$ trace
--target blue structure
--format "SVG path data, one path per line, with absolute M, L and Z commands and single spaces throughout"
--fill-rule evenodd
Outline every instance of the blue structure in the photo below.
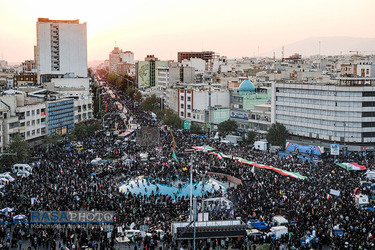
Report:
M 61 134 L 65 134 L 71 132 L 74 126 L 74 100 L 70 99 L 60 100 L 56 101 L 48 102 L 47 109 L 47 115 L 48 119 L 47 123 L 48 131 L 48 135 Z
M 128 182 L 123 184 L 119 187 L 121 192 L 125 194 L 130 193 L 150 196 L 152 193 L 154 194 L 168 195 L 172 197 L 190 197 L 190 183 L 185 183 L 181 188 L 174 186 L 152 182 L 145 179 L 140 179 L 138 180 L 132 180 Z M 212 179 L 211 179 L 203 185 L 202 181 L 196 182 L 198 183 L 193 183 L 193 195 L 197 197 L 201 197 L 207 193 L 212 193 L 217 190 L 221 189 L 223 193 L 226 193 L 227 187 L 220 183 Z
M 321 155 L 323 152 L 324 154 L 324 148 L 320 146 L 310 145 L 302 145 L 295 143 L 291 142 L 287 142 L 286 145 L 285 151 L 289 152 L 302 153 L 308 154 L 311 155 Z
M 250 80 L 247 79 L 243 81 L 240 85 L 238 91 L 245 92 L 245 91 L 250 92 L 256 91 L 255 90 L 255 88 L 253 84 Z

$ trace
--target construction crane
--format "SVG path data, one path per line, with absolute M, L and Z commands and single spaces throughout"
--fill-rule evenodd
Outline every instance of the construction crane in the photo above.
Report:
M 359 55 L 359 53 L 364 53 L 368 52 L 366 53 L 371 52 L 375 52 L 375 51 L 364 51 L 357 50 L 353 51 L 348 51 L 351 53 L 356 53 L 356 55 Z

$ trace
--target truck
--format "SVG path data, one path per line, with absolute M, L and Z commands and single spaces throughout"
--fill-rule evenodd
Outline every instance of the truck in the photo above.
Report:
M 227 142 L 228 140 L 230 144 L 237 145 L 239 141 L 240 142 L 242 141 L 242 137 L 240 136 L 231 135 L 227 135 L 225 139 Z
M 288 225 L 289 221 L 285 218 L 282 216 L 275 216 L 272 218 L 272 222 L 273 222 L 278 226 L 282 226 L 286 225 L 284 226 Z
M 254 148 L 255 149 L 263 151 L 267 151 L 268 149 L 268 142 L 266 141 L 255 141 L 253 146 Z
M 268 233 L 268 235 L 273 236 L 275 236 L 277 240 L 278 239 L 282 237 L 282 235 L 287 234 L 288 234 L 288 228 L 285 226 L 275 226 L 270 229 L 270 233 Z

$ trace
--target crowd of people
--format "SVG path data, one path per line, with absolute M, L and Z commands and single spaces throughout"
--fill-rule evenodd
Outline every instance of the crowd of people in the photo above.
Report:
M 347 171 L 336 166 L 332 159 L 326 159 L 320 162 L 301 162 L 297 158 L 287 159 L 271 153 L 255 150 L 249 145 L 234 146 L 216 141 L 208 136 L 195 136 L 187 130 L 174 130 L 172 134 L 169 130 L 160 129 L 160 146 L 139 146 L 132 135 L 126 141 L 114 136 L 107 136 L 104 130 L 90 135 L 81 142 L 84 150 L 66 150 L 63 145 L 55 145 L 34 153 L 39 159 L 29 177 L 21 178 L 4 186 L 1 191 L 4 195 L 0 200 L 0 208 L 15 208 L 12 212 L 0 214 L 0 243 L 4 249 L 19 247 L 21 249 L 81 249 L 85 246 L 95 249 L 115 249 L 117 245 L 116 238 L 120 233 L 119 228 L 124 231 L 131 228 L 138 229 L 142 225 L 148 225 L 149 236 L 143 237 L 135 237 L 131 239 L 135 249 L 143 247 L 149 249 L 176 249 L 180 246 L 187 246 L 184 241 L 179 243 L 171 233 L 171 222 L 176 221 L 186 221 L 189 215 L 189 197 L 181 197 L 157 194 L 142 194 L 122 193 L 119 189 L 120 185 L 141 176 L 145 179 L 184 183 L 190 181 L 190 173 L 185 168 L 192 163 L 195 170 L 194 182 L 208 180 L 207 172 L 223 173 L 241 180 L 241 185 L 228 185 L 228 189 L 203 194 L 203 198 L 224 197 L 231 201 L 231 207 L 222 211 L 213 209 L 209 218 L 219 220 L 233 219 L 240 217 L 245 223 L 252 220 L 262 221 L 272 225 L 272 216 L 281 215 L 296 223 L 288 225 L 289 233 L 280 239 L 274 239 L 268 235 L 226 240 L 217 239 L 197 241 L 199 249 L 208 249 L 209 245 L 214 246 L 245 248 L 254 244 L 270 243 L 271 248 L 276 249 L 283 245 L 291 249 L 317 249 L 327 246 L 336 249 L 375 249 L 375 240 L 368 236 L 375 235 L 375 212 L 359 209 L 354 203 L 354 189 L 359 188 L 359 193 L 371 195 L 371 190 L 362 186 L 360 181 L 364 179 L 364 171 Z M 113 224 L 83 226 L 54 224 L 44 228 L 27 223 L 14 223 L 13 216 L 21 214 L 29 218 L 31 211 L 78 211 L 76 210 L 115 211 L 115 220 Z M 105 123 L 109 130 L 114 129 L 125 131 L 132 121 L 142 127 L 155 127 L 161 124 L 148 113 L 143 111 L 140 104 L 113 89 L 116 97 L 106 96 L 106 103 L 109 115 Z M 219 152 L 238 156 L 248 160 L 294 172 L 298 172 L 309 178 L 302 180 L 283 176 L 275 172 L 251 167 L 231 159 L 221 159 L 205 152 L 186 153 L 186 149 L 204 145 L 212 146 Z M 351 160 L 367 167 L 374 166 L 373 158 L 365 158 L 360 155 L 353 155 Z M 316 235 L 320 240 L 302 248 L 300 239 L 307 235 Z M 108 159 L 113 158 L 101 166 L 90 162 L 96 158 Z M 344 236 L 335 236 L 332 228 L 340 228 L 344 230 Z M 331 189 L 340 190 L 340 195 L 327 197 Z M 149 161 L 141 161 L 140 154 L 147 151 L 149 157 Z M 178 161 L 173 160 L 172 148 L 179 157 Z M 117 101 L 124 106 L 124 110 L 118 110 Z M 118 112 L 124 112 L 125 120 L 119 116 Z M 229 181 L 212 176 L 223 182 Z

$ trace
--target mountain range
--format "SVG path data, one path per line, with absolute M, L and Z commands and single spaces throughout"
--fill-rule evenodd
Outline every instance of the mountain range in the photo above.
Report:
M 375 54 L 375 38 L 368 38 L 346 37 L 312 37 L 292 43 L 284 45 L 284 57 L 288 57 L 296 53 L 300 54 L 304 57 L 306 57 L 319 54 L 324 55 L 357 54 L 361 54 L 368 55 Z M 282 58 L 282 46 L 261 54 L 263 56 L 273 57 L 275 52 L 276 58 Z

